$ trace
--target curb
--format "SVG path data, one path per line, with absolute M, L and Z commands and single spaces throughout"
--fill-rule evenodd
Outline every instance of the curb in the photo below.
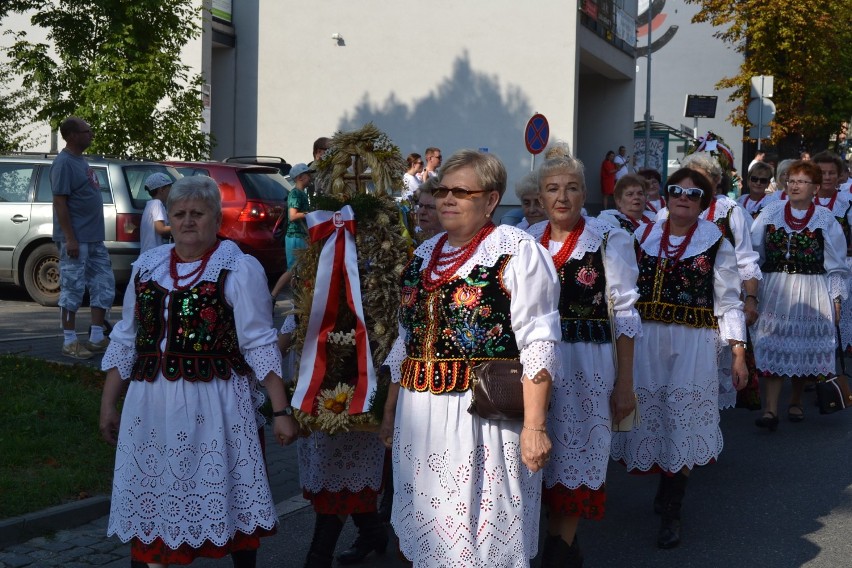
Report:
M 108 514 L 110 509 L 110 498 L 106 496 L 97 496 L 53 507 L 32 513 L 0 521 L 0 548 L 24 542 L 28 540 L 45 534 L 75 527 L 95 520 Z

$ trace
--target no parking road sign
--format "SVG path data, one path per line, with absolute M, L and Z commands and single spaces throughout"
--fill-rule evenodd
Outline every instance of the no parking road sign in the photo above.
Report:
M 525 131 L 525 144 L 527 149 L 531 154 L 536 155 L 542 152 L 547 145 L 549 138 L 549 125 L 547 120 L 544 115 L 537 113 L 530 118 L 527 124 Z

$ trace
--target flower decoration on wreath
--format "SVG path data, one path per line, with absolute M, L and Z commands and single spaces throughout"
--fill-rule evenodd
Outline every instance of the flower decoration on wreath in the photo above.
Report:
M 697 152 L 707 152 L 717 160 L 723 171 L 727 172 L 733 170 L 734 161 L 734 157 L 733 153 L 723 139 L 712 131 L 708 131 L 705 135 L 700 137 L 692 144 L 687 152 L 687 156 Z
M 325 190 L 314 199 L 316 211 L 308 214 L 309 246 L 300 252 L 295 268 L 293 286 L 297 325 L 293 340 L 297 363 L 296 382 L 292 398 L 296 418 L 304 430 L 319 430 L 331 434 L 344 431 L 377 429 L 380 423 L 389 383 L 388 375 L 381 372 L 381 367 L 397 337 L 397 315 L 401 297 L 399 278 L 409 259 L 411 244 L 401 220 L 400 210 L 392 195 L 402 190 L 405 164 L 398 149 L 385 134 L 370 123 L 357 131 L 336 133 L 325 156 L 315 163 L 317 186 Z

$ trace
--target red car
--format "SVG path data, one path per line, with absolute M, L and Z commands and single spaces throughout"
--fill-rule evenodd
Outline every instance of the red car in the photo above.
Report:
M 218 162 L 189 162 L 169 161 L 164 163 L 172 166 L 185 176 L 206 175 L 214 179 L 219 186 L 222 198 L 222 222 L 219 233 L 220 237 L 232 240 L 246 253 L 258 259 L 272 282 L 287 269 L 283 239 L 277 239 L 273 234 L 277 221 L 287 212 L 287 197 L 291 184 L 276 167 Z

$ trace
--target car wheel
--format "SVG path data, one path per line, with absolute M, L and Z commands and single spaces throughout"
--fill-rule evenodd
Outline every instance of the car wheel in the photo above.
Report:
M 24 285 L 27 292 L 33 300 L 44 306 L 54 307 L 58 305 L 60 289 L 59 254 L 55 245 L 51 243 L 38 246 L 28 255 L 24 267 Z

